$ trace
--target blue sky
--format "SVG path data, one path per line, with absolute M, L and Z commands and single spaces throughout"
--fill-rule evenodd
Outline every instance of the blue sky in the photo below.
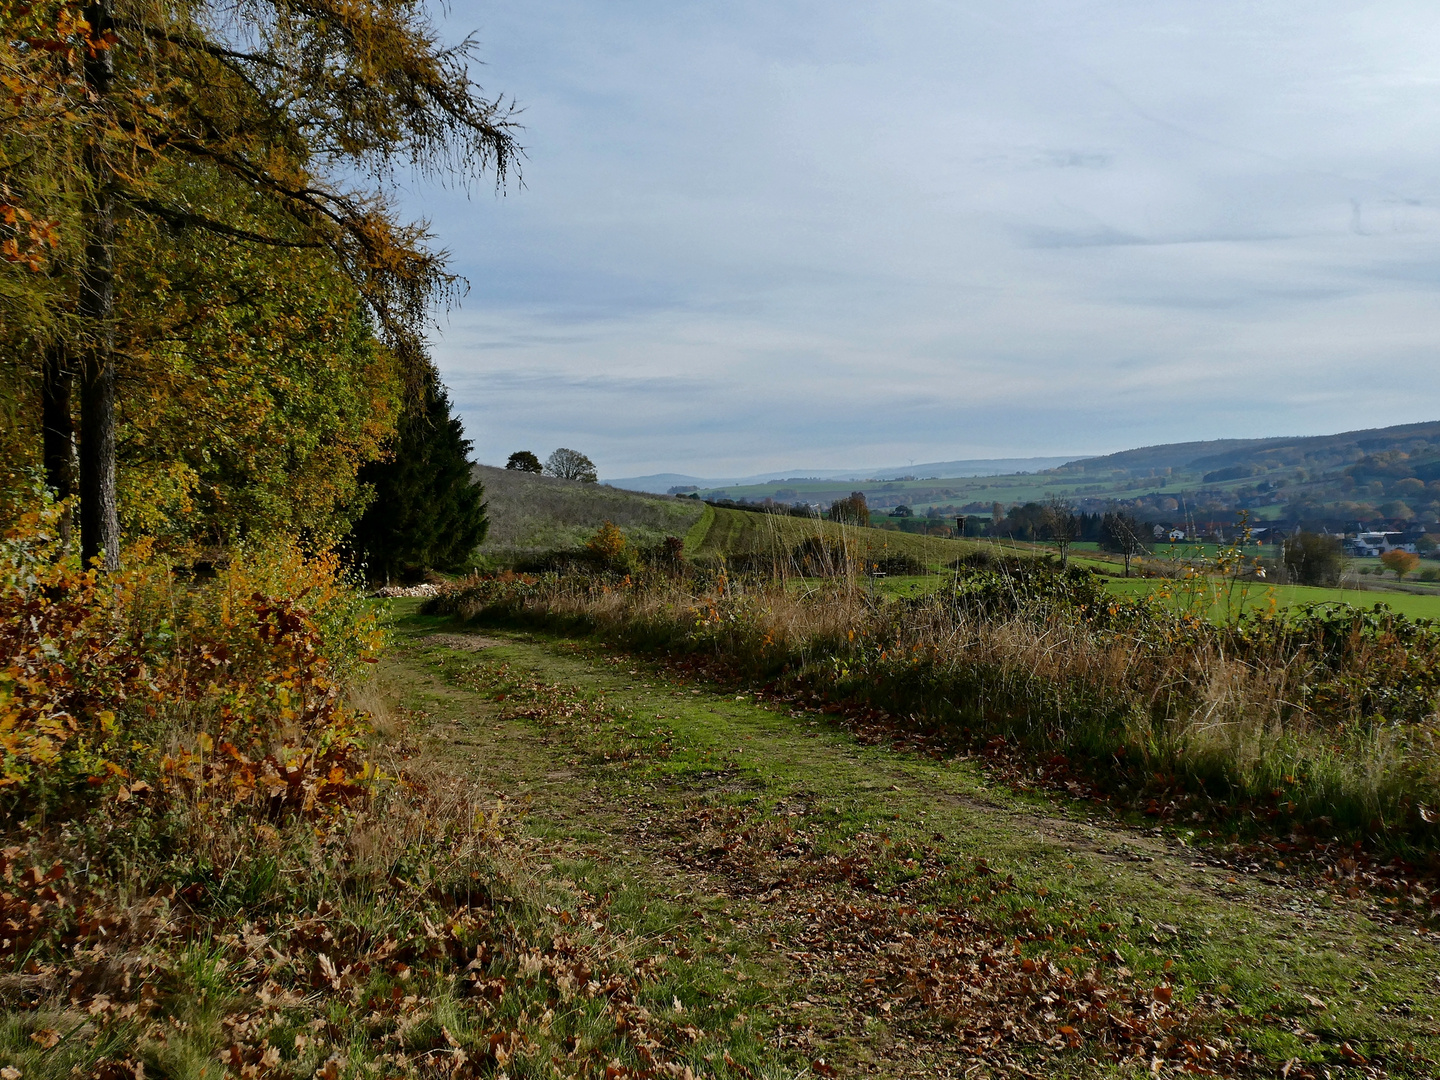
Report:
M 979 457 L 1094 453 L 1183 439 L 1319 433 L 1440 417 L 1440 5 L 1420 3 L 1010 0 L 1003 2 L 650 3 L 637 0 L 457 0 L 440 18 L 449 38 L 476 32 L 485 64 L 474 73 L 487 92 L 514 95 L 523 109 L 524 187 L 464 193 L 416 184 L 405 191 L 406 209 L 427 219 L 471 287 L 459 308 L 440 316 L 433 350 L 482 461 L 501 462 L 511 450 L 569 446 L 591 454 L 606 477 L 668 470 L 713 475 Z

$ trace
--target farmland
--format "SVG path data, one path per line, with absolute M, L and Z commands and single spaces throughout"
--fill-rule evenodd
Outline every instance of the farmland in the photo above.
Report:
M 1259 527 L 1279 520 L 1325 522 L 1336 528 L 1348 522 L 1417 520 L 1432 523 L 1440 518 L 1440 424 L 1429 423 L 1311 438 L 1239 440 L 1157 446 L 1077 461 L 1041 472 L 967 477 L 881 475 L 849 481 L 796 477 L 760 484 L 726 485 L 701 490 L 702 497 L 825 505 L 859 490 L 880 513 L 904 504 L 918 514 L 989 516 L 995 502 L 1007 506 L 1060 498 L 1095 513 L 1118 503 L 1143 519 L 1171 523 L 1228 526 L 1242 508 Z

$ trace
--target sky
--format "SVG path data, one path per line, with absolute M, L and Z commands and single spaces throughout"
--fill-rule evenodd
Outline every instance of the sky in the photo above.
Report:
M 1255 0 L 737 1 L 455 0 L 435 17 L 450 41 L 474 32 L 484 64 L 472 73 L 488 95 L 513 96 L 522 110 L 523 183 L 463 189 L 406 181 L 404 209 L 426 220 L 470 287 L 458 306 L 437 314 L 432 350 L 481 461 L 501 464 L 512 450 L 578 449 L 596 460 L 602 478 L 668 471 L 713 476 L 971 458 L 1098 453 L 1188 439 L 1314 434 L 1440 418 L 1440 4 Z

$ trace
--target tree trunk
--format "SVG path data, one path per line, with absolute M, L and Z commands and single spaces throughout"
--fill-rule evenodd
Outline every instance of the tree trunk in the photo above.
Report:
M 75 493 L 74 458 L 74 433 L 71 407 L 73 376 L 67 352 L 63 345 L 53 344 L 44 351 L 41 394 L 42 398 L 43 458 L 46 483 L 58 500 L 66 500 Z M 59 521 L 63 546 L 68 549 L 72 538 L 71 511 L 67 508 Z
M 93 133 L 84 155 L 91 188 L 85 211 L 86 248 L 78 308 L 85 338 L 81 360 L 80 514 L 82 559 L 87 564 L 99 555 L 105 570 L 119 567 L 119 530 L 116 488 L 116 440 L 114 338 L 113 334 L 115 193 L 113 179 L 97 135 Z M 92 110 L 103 110 L 114 77 L 112 50 L 105 48 L 88 55 L 83 65 Z M 101 0 L 85 10 L 96 36 L 113 28 L 113 0 Z

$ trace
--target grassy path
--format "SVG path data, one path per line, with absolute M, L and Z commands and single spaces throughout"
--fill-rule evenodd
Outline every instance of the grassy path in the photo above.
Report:
M 824 715 L 775 705 L 601 649 L 529 634 L 468 631 L 408 614 L 383 675 L 391 695 L 412 713 L 436 766 L 475 776 L 525 815 L 514 822 L 540 845 L 534 872 L 598 901 L 608 925 L 663 953 L 679 1022 L 752 1029 L 765 1050 L 745 1061 L 702 1055 L 696 1076 L 879 1075 L 885 1076 L 1136 1075 L 1204 1066 L 1221 1075 L 1354 1075 L 1435 1076 L 1440 1070 L 1440 935 L 1280 866 L 1236 865 L 1184 845 L 1184 837 L 1135 830 L 1096 816 L 1088 808 L 1027 799 L 990 785 L 976 763 L 863 744 Z

